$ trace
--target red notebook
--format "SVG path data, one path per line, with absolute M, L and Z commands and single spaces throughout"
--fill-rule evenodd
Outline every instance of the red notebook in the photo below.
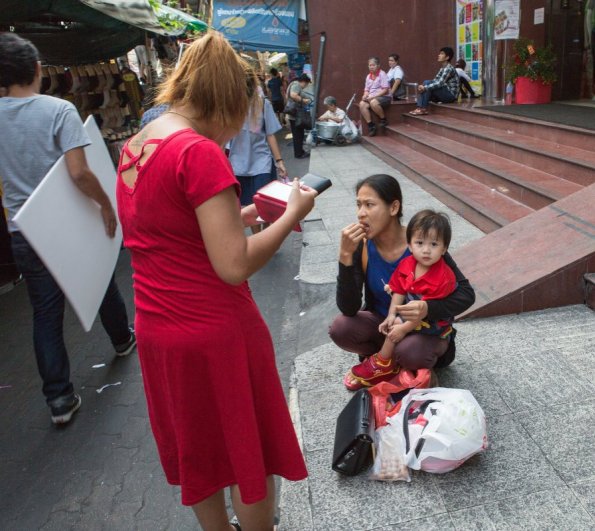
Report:
M 253 198 L 256 207 L 259 215 L 265 222 L 274 222 L 284 213 L 292 188 L 292 184 L 286 184 L 280 181 L 273 181 L 257 191 Z M 329 179 L 310 173 L 308 173 L 300 179 L 301 184 L 305 185 L 317 191 L 319 195 L 333 184 Z M 293 230 L 301 232 L 301 228 L 299 222 Z
M 253 200 L 259 215 L 264 221 L 270 223 L 276 221 L 285 211 L 292 187 L 280 181 L 273 181 L 262 188 L 253 196 Z M 301 233 L 301 228 L 298 223 L 293 230 Z

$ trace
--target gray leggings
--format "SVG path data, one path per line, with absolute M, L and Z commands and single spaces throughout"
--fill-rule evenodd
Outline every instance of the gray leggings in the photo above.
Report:
M 366 357 L 378 352 L 384 343 L 385 336 L 378 331 L 378 327 L 384 318 L 378 314 L 368 311 L 360 311 L 354 316 L 338 315 L 329 327 L 329 334 L 333 342 L 342 349 Z M 415 370 L 422 368 L 433 368 L 439 357 L 446 352 L 449 343 L 448 339 L 416 333 L 411 333 L 395 346 L 393 356 L 397 364 L 406 369 Z

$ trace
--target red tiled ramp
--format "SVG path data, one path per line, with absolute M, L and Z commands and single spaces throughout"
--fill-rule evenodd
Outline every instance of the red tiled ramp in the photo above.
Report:
M 582 280 L 584 273 L 595 272 L 595 183 L 579 191 L 511 223 L 458 250 L 454 255 L 456 262 L 472 284 L 476 292 L 476 302 L 473 306 L 459 318 L 483 317 L 523 312 L 585 302 Z

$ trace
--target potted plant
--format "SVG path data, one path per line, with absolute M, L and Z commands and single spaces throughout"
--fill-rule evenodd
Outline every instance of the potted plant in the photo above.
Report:
M 556 57 L 550 46 L 539 48 L 535 47 L 534 43 L 531 39 L 520 38 L 515 42 L 511 61 L 508 66 L 508 80 L 515 85 L 515 103 L 520 104 L 549 103 L 551 99 L 552 84 L 556 81 L 557 77 L 555 68 L 556 62 Z

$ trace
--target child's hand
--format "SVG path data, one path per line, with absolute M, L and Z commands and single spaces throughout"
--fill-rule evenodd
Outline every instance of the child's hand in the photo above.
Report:
M 407 334 L 407 333 L 403 328 L 403 327 L 398 324 L 395 324 L 390 330 L 388 334 L 388 338 L 394 343 L 397 343 L 401 341 Z
M 390 316 L 388 316 L 379 326 L 379 330 L 382 334 L 387 335 L 392 327 L 394 323 L 395 319 L 394 315 Z

